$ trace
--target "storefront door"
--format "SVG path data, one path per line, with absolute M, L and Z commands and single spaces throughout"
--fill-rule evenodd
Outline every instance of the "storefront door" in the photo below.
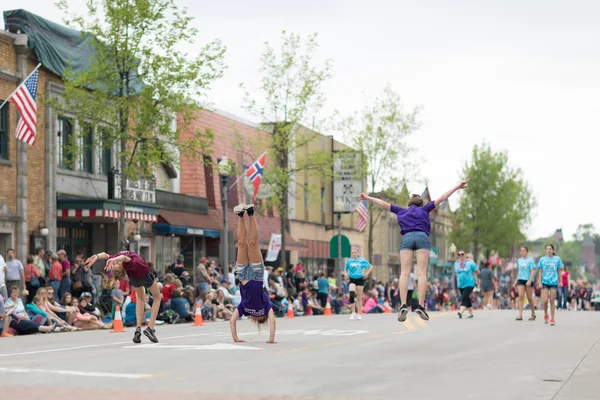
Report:
M 79 252 L 85 257 L 91 256 L 92 248 L 92 224 L 69 223 L 59 222 L 57 225 L 57 250 L 64 249 L 67 253 L 67 257 L 71 262 Z

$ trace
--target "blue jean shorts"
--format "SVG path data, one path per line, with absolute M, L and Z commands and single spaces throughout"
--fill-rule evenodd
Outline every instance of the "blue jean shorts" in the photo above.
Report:
M 239 281 L 264 281 L 264 272 L 265 268 L 263 263 L 259 263 L 257 264 L 250 264 L 242 265 L 238 264 L 236 265 L 237 277 Z
M 428 236 L 425 232 L 421 231 L 411 231 L 404 234 L 402 238 L 400 250 L 430 250 L 430 241 Z

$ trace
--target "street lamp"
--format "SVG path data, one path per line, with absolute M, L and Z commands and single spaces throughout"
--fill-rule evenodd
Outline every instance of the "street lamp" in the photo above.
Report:
M 338 234 L 337 245 L 338 247 L 336 272 L 337 278 L 341 280 L 342 270 L 343 270 L 342 261 L 342 228 L 341 217 L 344 212 L 345 204 L 341 197 L 339 197 L 335 200 L 334 207 L 334 212 L 336 213 L 338 221 Z
M 224 238 L 223 247 L 224 259 L 222 260 L 223 264 L 223 277 L 227 278 L 229 270 L 228 225 L 228 201 L 227 203 L 228 191 L 227 184 L 230 171 L 229 159 L 224 155 L 218 164 L 218 171 L 221 179 L 222 195 L 223 228 L 223 233 L 222 238 Z

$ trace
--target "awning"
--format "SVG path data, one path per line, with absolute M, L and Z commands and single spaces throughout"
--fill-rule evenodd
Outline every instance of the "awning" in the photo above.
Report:
M 161 209 L 159 213 L 159 219 L 158 224 L 153 225 L 153 231 L 158 234 L 172 234 L 182 236 L 202 236 L 216 238 L 220 237 L 220 230 L 222 225 L 219 218 L 215 216 L 207 214 L 201 214 Z
M 58 217 L 79 219 L 86 218 L 95 218 L 116 219 L 120 219 L 120 204 L 119 200 L 88 198 L 59 194 L 57 196 L 57 211 Z M 129 201 L 126 205 L 125 210 L 125 220 L 142 221 L 150 223 L 154 223 L 158 221 L 158 215 L 160 207 L 153 204 L 148 204 L 133 202 Z

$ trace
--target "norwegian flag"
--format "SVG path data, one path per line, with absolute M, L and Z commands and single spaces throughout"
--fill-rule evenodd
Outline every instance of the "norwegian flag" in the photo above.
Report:
M 500 265 L 500 260 L 498 252 L 495 253 L 495 254 L 490 257 L 488 261 L 490 265 Z
M 36 137 L 36 114 L 37 112 L 36 97 L 38 81 L 38 70 L 36 69 L 25 82 L 23 82 L 15 92 L 11 99 L 18 109 L 20 113 L 20 117 L 16 131 L 16 138 L 30 145 L 34 145 Z
M 359 231 L 363 233 L 367 226 L 368 216 L 367 202 L 368 201 L 364 200 L 359 202 L 355 208 L 355 210 L 358 214 L 358 219 L 355 225 L 355 228 Z
M 246 175 L 250 180 L 253 184 L 254 188 L 254 193 L 252 197 L 252 202 L 255 202 L 256 197 L 259 191 L 260 185 L 262 179 L 262 175 L 264 168 L 266 160 L 266 152 L 256 161 L 252 164 L 246 172 Z

